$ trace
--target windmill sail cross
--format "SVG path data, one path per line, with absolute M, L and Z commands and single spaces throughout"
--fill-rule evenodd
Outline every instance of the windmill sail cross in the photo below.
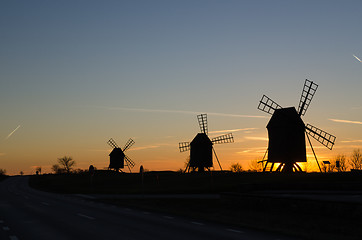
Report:
M 304 116 L 309 106 L 311 101 L 312 101 L 313 97 L 317 90 L 318 86 L 318 85 L 314 83 L 314 82 L 307 79 L 306 79 L 304 84 L 300 100 L 298 108 L 298 112 L 299 116 Z
M 111 153 L 109 154 L 110 158 L 110 163 L 108 169 L 113 169 L 118 172 L 119 170 L 124 168 L 126 165 L 131 173 L 131 167 L 132 169 L 135 165 L 135 164 L 129 157 L 124 154 L 124 152 L 132 146 L 135 142 L 131 138 L 127 141 L 123 150 L 120 148 L 113 138 L 112 138 L 107 141 L 107 142 L 113 149 Z
M 216 137 L 212 138 L 212 140 L 211 140 L 213 144 L 230 143 L 234 142 L 233 136 L 232 133 L 228 133 L 230 134 L 226 134 Z
M 263 95 L 262 98 L 259 103 L 258 108 L 260 110 L 272 115 L 276 109 L 281 109 L 282 107 L 274 101 L 265 95 Z
M 331 150 L 334 144 L 336 137 L 324 131 L 309 124 L 305 125 L 301 118 L 306 112 L 319 86 L 306 78 L 303 88 L 298 108 L 298 112 L 294 107 L 282 108 L 271 99 L 264 95 L 260 101 L 258 107 L 261 110 L 272 115 L 267 126 L 269 139 L 267 152 L 269 157 L 265 160 L 266 153 L 261 162 L 266 162 L 262 171 L 266 171 L 268 163 L 272 163 L 269 171 L 273 171 L 274 163 L 280 163 L 276 170 L 285 172 L 302 171 L 298 163 L 307 161 L 306 154 L 306 145 L 305 138 L 307 137 L 316 160 L 318 164 L 318 161 L 309 138 L 310 135 L 326 147 Z
M 182 152 L 190 150 L 190 142 L 180 142 L 179 144 L 179 148 L 180 152 Z
M 208 132 L 207 119 L 207 114 L 199 114 L 201 115 L 197 115 L 198 120 L 201 132 L 206 134 L 207 136 Z
M 125 145 L 123 149 L 124 152 L 130 148 L 135 142 L 134 140 L 130 138 Z
M 215 151 L 213 148 L 213 143 L 226 143 L 233 142 L 233 137 L 231 133 L 229 134 L 222 135 L 211 140 L 208 135 L 207 114 L 201 114 L 196 116 L 197 117 L 201 132 L 197 134 L 191 142 L 179 142 L 179 148 L 180 152 L 182 152 L 190 150 L 190 157 L 185 171 L 195 171 L 202 172 L 206 169 L 210 170 L 211 167 L 213 167 L 213 152 L 219 165 L 222 172 L 222 168 Z
M 311 125 L 312 124 L 307 124 L 306 129 L 307 134 L 311 136 L 323 145 L 327 147 L 327 148 L 331 150 L 333 148 L 336 138 L 335 136 L 324 131 L 318 128 Z

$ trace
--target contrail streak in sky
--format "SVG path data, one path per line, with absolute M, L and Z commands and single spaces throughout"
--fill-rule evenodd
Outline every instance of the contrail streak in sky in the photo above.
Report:
M 18 127 L 14 129 L 5 139 L 5 140 L 12 136 L 20 127 L 20 126 L 21 125 L 17 126 Z
M 258 128 L 245 128 L 241 129 L 235 129 L 227 130 L 213 131 L 208 132 L 210 133 L 221 133 L 232 132 L 245 131 L 249 131 L 257 129 Z
M 362 60 L 361 60 L 356 56 L 353 54 L 354 57 L 360 62 L 362 62 Z
M 268 138 L 262 137 L 245 137 L 246 139 L 260 141 L 268 141 Z
M 346 123 L 357 124 L 361 124 L 362 126 L 362 122 L 358 121 L 343 120 L 337 119 L 328 119 L 335 122 Z
M 190 111 L 174 110 L 168 110 L 152 109 L 134 108 L 114 107 L 102 107 L 100 108 L 105 108 L 111 110 L 121 110 L 126 111 L 145 112 L 150 112 L 169 113 L 189 114 L 200 114 L 201 112 Z M 233 117 L 248 118 L 266 118 L 265 116 L 249 115 L 230 114 L 222 113 L 217 113 L 209 112 L 206 114 L 210 115 L 219 116 Z

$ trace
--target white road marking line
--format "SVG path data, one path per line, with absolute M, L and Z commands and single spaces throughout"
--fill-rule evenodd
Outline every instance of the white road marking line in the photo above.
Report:
M 15 236 L 9 236 L 10 240 L 17 240 L 19 239 Z
M 191 223 L 197 225 L 205 225 L 203 223 L 197 222 L 192 221 Z
M 237 230 L 231 229 L 225 229 L 228 231 L 238 233 L 243 233 L 245 232 Z
M 174 217 L 168 216 L 163 216 L 164 218 L 169 219 L 174 219 Z
M 11 229 L 9 227 L 5 226 L 3 228 L 4 231 L 9 231 Z
M 48 206 L 51 204 L 45 202 L 41 202 L 41 204 Z
M 89 199 L 95 199 L 97 198 L 89 195 L 81 194 L 75 194 L 75 196 L 76 196 Z
M 24 196 L 24 198 L 29 199 L 29 197 L 28 196 Z
M 80 213 L 76 214 L 81 217 L 83 217 L 91 220 L 95 220 L 95 218 L 90 216 L 85 215 Z

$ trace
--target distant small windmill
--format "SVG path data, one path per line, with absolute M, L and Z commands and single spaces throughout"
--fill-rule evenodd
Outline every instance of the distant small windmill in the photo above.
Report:
M 293 107 L 283 108 L 264 94 L 257 108 L 267 113 L 273 114 L 267 126 L 269 139 L 268 148 L 261 162 L 266 162 L 262 171 L 266 171 L 269 163 L 271 164 L 269 171 L 273 171 L 274 163 L 280 163 L 276 170 L 284 172 L 303 171 L 297 163 L 307 161 L 306 154 L 306 148 L 305 137 L 306 135 L 320 170 L 321 172 L 321 169 L 309 137 L 309 135 L 331 150 L 334 144 L 336 137 L 320 129 L 309 124 L 305 125 L 301 118 L 305 113 L 318 87 L 318 85 L 306 79 L 303 88 L 299 104 L 298 111 Z M 268 159 L 264 159 L 268 153 Z
M 136 142 L 130 138 L 126 143 L 123 149 L 123 150 L 119 147 L 115 141 L 111 138 L 107 143 L 113 148 L 112 152 L 109 154 L 110 158 L 110 160 L 109 169 L 113 169 L 118 172 L 119 170 L 124 168 L 126 165 L 131 173 L 131 168 L 135 167 L 135 163 L 124 153 Z
M 179 148 L 180 152 L 182 152 L 190 150 L 190 159 L 186 167 L 185 171 L 194 171 L 198 170 L 198 172 L 202 172 L 206 169 L 213 167 L 212 153 L 214 153 L 220 168 L 222 171 L 222 168 L 212 144 L 229 143 L 234 142 L 232 133 L 222 135 L 211 139 L 208 137 L 207 114 L 201 114 L 197 116 L 201 132 L 196 135 L 194 139 L 190 142 L 183 142 L 179 143 Z

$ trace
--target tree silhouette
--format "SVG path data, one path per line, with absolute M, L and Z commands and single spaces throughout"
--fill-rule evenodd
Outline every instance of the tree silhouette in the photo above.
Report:
M 242 166 L 238 163 L 235 163 L 231 165 L 230 170 L 233 172 L 242 172 L 243 170 Z
M 321 164 L 322 173 L 323 172 L 331 172 L 334 170 L 332 169 L 331 171 L 331 163 L 328 161 L 323 161 Z
M 58 158 L 58 162 L 61 167 L 66 173 L 70 173 L 72 169 L 75 164 L 75 161 L 71 158 L 73 157 L 69 157 L 65 156 L 61 158 Z M 55 166 L 54 164 L 53 167 Z M 53 170 L 54 172 L 54 169 Z
M 65 172 L 65 170 L 58 165 L 60 164 L 54 164 L 51 169 L 52 169 L 52 171 L 56 174 L 61 174 Z
M 331 165 L 335 166 L 335 169 L 339 172 L 343 172 L 347 171 L 347 164 L 346 155 L 344 154 L 339 154 L 332 160 Z
M 35 170 L 40 174 L 41 174 L 42 168 L 43 167 L 39 166 L 38 167 L 37 166 Z
M 351 165 L 352 169 L 361 170 L 362 170 L 362 154 L 360 150 L 361 149 L 354 149 L 354 150 L 349 161 L 350 165 Z
M 0 176 L 6 175 L 6 169 L 0 169 Z

